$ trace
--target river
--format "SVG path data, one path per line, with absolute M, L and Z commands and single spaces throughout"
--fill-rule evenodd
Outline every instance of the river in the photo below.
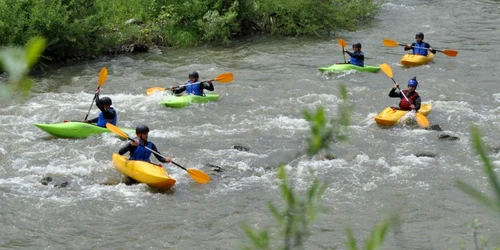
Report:
M 499 219 L 454 186 L 455 180 L 462 180 L 484 191 L 491 190 L 470 140 L 470 124 L 477 124 L 483 132 L 485 144 L 492 148 L 499 148 L 500 96 L 498 91 L 499 59 L 495 41 L 499 40 L 500 2 L 491 0 L 427 0 L 423 1 L 393 0 L 384 4 L 382 11 L 373 24 L 356 32 L 339 34 L 349 44 L 361 42 L 368 65 L 389 64 L 401 86 L 414 74 L 419 81 L 418 91 L 424 102 L 432 103 L 434 109 L 427 117 L 431 124 L 438 124 L 444 131 L 425 130 L 402 124 L 389 128 L 380 128 L 373 118 L 387 106 L 397 105 L 398 100 L 387 97 L 393 83 L 384 73 L 349 72 L 341 74 L 321 74 L 317 68 L 344 61 L 336 38 L 324 39 L 260 37 L 235 42 L 223 47 L 204 46 L 180 49 L 171 48 L 154 50 L 149 53 L 111 57 L 48 70 L 35 80 L 32 91 L 26 99 L 3 100 L 0 112 L 0 200 L 1 204 L 0 249 L 237 249 L 248 241 L 240 227 L 243 222 L 256 228 L 275 227 L 275 222 L 267 207 L 267 201 L 282 205 L 277 170 L 279 163 L 292 161 L 305 149 L 309 126 L 301 112 L 323 106 L 330 118 L 335 117 L 340 100 L 339 84 L 345 84 L 354 106 L 348 141 L 332 145 L 332 152 L 338 158 L 330 160 L 300 158 L 286 168 L 298 191 L 305 191 L 312 182 L 311 169 L 320 180 L 329 183 L 322 201 L 326 210 L 311 227 L 312 235 L 306 243 L 306 249 L 346 249 L 345 227 L 350 225 L 361 246 L 375 223 L 398 213 L 402 222 L 387 234 L 383 249 L 458 249 L 462 240 L 466 250 L 475 247 L 470 224 L 477 217 L 481 224 L 479 232 L 487 237 L 498 239 Z M 119 126 L 132 128 L 146 123 L 152 130 L 149 136 L 161 152 L 187 168 L 197 168 L 211 175 L 211 183 L 204 185 L 194 182 L 185 171 L 170 164 L 164 166 L 178 182 L 169 192 L 157 192 L 144 185 L 128 186 L 119 182 L 121 175 L 111 164 L 111 155 L 127 142 L 108 134 L 78 140 L 53 138 L 32 124 L 84 119 L 88 111 L 101 67 L 106 67 L 109 72 L 100 96 L 110 96 L 119 114 Z M 221 95 L 221 101 L 177 109 L 170 109 L 157 104 L 162 95 L 146 96 L 146 88 L 183 84 L 192 70 L 200 71 L 200 79 L 210 79 L 224 72 L 234 72 L 234 81 L 227 84 L 214 82 L 215 92 Z M 459 52 L 456 58 L 438 52 L 433 62 L 422 67 L 402 68 L 398 61 L 404 53 L 402 47 L 384 47 L 381 41 L 386 38 L 410 44 L 419 30 L 435 49 L 453 49 Z M 490 150 L 490 157 L 497 166 L 500 156 L 497 150 Z M 440 134 L 456 136 L 459 140 L 451 141 L 437 139 Z M 249 152 L 232 149 L 234 143 L 250 147 Z M 55 181 L 43 186 L 40 180 L 48 175 Z M 58 188 L 52 184 L 68 181 L 68 187 Z M 220 166 L 223 172 L 215 172 L 208 164 Z M 89 117 L 97 117 L 98 111 L 94 105 Z M 436 157 L 416 157 L 423 153 Z

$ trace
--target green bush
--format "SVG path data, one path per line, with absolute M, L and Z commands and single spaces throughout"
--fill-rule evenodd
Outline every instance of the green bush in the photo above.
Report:
M 0 37 L 0 45 L 21 45 L 26 43 L 31 36 L 42 36 L 48 38 L 48 45 L 44 55 L 56 61 L 92 57 L 107 53 L 120 53 L 141 50 L 145 50 L 152 45 L 175 46 L 191 46 L 203 43 L 228 43 L 233 37 L 246 35 L 258 32 L 281 35 L 310 35 L 319 36 L 342 30 L 353 30 L 375 16 L 380 8 L 382 2 L 374 0 L 334 0 L 330 1 L 316 0 L 190 0 L 183 1 L 173 0 L 5 0 L 0 2 L 0 33 L 10 35 Z

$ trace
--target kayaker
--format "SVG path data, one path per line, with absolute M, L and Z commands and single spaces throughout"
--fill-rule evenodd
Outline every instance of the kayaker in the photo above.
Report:
M 138 160 L 142 161 L 151 162 L 150 157 L 152 153 L 151 151 L 145 148 L 146 147 L 156 152 L 158 152 L 157 148 L 154 143 L 148 140 L 148 136 L 149 130 L 148 126 L 144 125 L 140 125 L 136 127 L 136 132 L 137 138 L 133 138 L 135 139 L 123 147 L 119 149 L 118 154 L 123 155 L 128 152 L 130 156 L 129 160 Z M 154 154 L 158 161 L 165 163 L 173 162 L 171 158 L 165 158 L 158 154 Z
M 359 66 L 364 67 L 364 54 L 361 50 L 362 47 L 360 43 L 356 43 L 352 45 L 353 52 L 345 51 L 350 57 L 350 59 L 349 63 L 352 64 Z
M 405 51 L 413 49 L 413 54 L 425 56 L 427 56 L 429 51 L 434 54 L 436 54 L 436 50 L 433 49 L 429 43 L 423 42 L 424 38 L 424 33 L 420 32 L 415 35 L 416 42 L 411 44 L 407 44 L 404 48 Z
M 179 94 L 186 90 L 187 95 L 191 94 L 195 95 L 204 96 L 204 89 L 211 91 L 214 91 L 214 87 L 212 83 L 213 82 L 209 80 L 206 82 L 199 82 L 199 76 L 198 72 L 194 71 L 188 75 L 189 79 L 184 86 L 181 86 L 177 87 L 171 86 L 170 89 L 174 94 Z
M 99 95 L 100 89 L 95 90 L 96 105 L 101 111 L 101 112 L 98 117 L 95 118 L 90 120 L 86 120 L 83 122 L 90 123 L 96 123 L 96 125 L 102 127 L 106 127 L 106 123 L 110 123 L 114 125 L 116 125 L 117 121 L 117 114 L 115 110 L 111 105 L 112 105 L 112 100 L 108 97 L 99 98 Z
M 401 100 L 399 104 L 399 109 L 402 110 L 419 110 L 421 106 L 421 99 L 418 93 L 415 91 L 418 85 L 418 81 L 417 81 L 415 76 L 413 76 L 408 82 L 408 89 L 406 90 L 401 91 L 401 90 L 396 92 L 396 91 L 399 87 L 400 86 L 396 83 L 391 90 L 389 94 L 389 97 L 394 98 L 399 97 Z M 402 93 L 407 97 L 405 98 Z M 408 98 L 409 102 L 407 100 Z

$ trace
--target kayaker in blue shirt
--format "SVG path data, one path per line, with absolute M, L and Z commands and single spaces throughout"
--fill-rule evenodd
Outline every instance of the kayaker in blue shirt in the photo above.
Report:
M 353 52 L 345 51 L 350 57 L 350 59 L 349 63 L 355 65 L 359 66 L 364 67 L 364 54 L 361 50 L 362 47 L 360 43 L 356 43 L 352 45 Z
M 214 87 L 212 83 L 212 81 L 203 82 L 199 82 L 199 76 L 198 72 L 194 71 L 188 75 L 189 79 L 184 86 L 177 87 L 171 86 L 170 89 L 174 94 L 179 94 L 186 90 L 187 95 L 191 94 L 195 95 L 204 96 L 204 89 L 211 91 L 214 91 Z
M 407 44 L 404 48 L 405 51 L 413 49 L 412 50 L 414 51 L 411 53 L 418 55 L 427 56 L 429 51 L 434 54 L 436 54 L 436 50 L 433 49 L 429 43 L 423 42 L 424 38 L 424 33 L 420 32 L 415 35 L 416 42 L 411 44 Z M 423 49 L 426 48 L 428 49 Z
M 408 89 L 406 90 L 396 92 L 396 91 L 399 87 L 400 86 L 396 83 L 391 90 L 389 94 L 389 97 L 394 98 L 398 97 L 401 99 L 399 105 L 399 109 L 402 110 L 414 110 L 418 111 L 420 109 L 421 105 L 421 99 L 418 93 L 415 91 L 418 85 L 418 83 L 415 76 L 408 81 Z M 403 92 L 406 97 L 406 98 L 402 94 Z M 407 98 L 409 102 L 405 99 Z
M 112 105 L 112 100 L 108 97 L 99 98 L 99 95 L 100 89 L 97 89 L 95 93 L 96 101 L 96 105 L 101 111 L 101 112 L 98 117 L 95 118 L 90 120 L 86 120 L 83 122 L 90 123 L 96 123 L 96 125 L 102 127 L 106 127 L 106 123 L 110 123 L 114 125 L 116 125 L 117 121 L 117 114 L 115 110 L 111 105 Z
M 145 148 L 146 147 L 156 152 L 158 152 L 157 148 L 154 143 L 148 141 L 148 134 L 150 130 L 146 125 L 140 125 L 136 127 L 136 133 L 137 137 L 119 150 L 118 152 L 121 156 L 128 152 L 130 156 L 128 160 L 138 160 L 142 161 L 151 162 L 150 157 L 152 153 L 151 151 Z M 158 154 L 153 153 L 159 162 L 168 163 L 172 162 L 172 158 L 165 158 Z

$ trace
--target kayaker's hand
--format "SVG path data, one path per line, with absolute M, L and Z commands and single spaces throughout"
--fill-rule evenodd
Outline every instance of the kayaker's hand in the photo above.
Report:
M 394 83 L 393 89 L 398 89 L 399 87 L 400 86 L 396 83 L 395 85 Z
M 100 92 L 100 88 L 98 88 L 95 90 L 95 94 L 99 94 Z
M 86 123 L 90 123 L 89 120 L 85 120 L 82 122 Z
M 136 140 L 132 140 L 131 143 L 132 146 L 139 146 L 139 142 Z
M 210 84 L 212 84 L 212 81 L 210 80 L 206 81 Z
M 176 90 L 175 89 L 175 87 L 174 86 L 170 86 L 169 90 L 172 91 Z
M 412 48 L 411 44 L 408 44 L 404 47 L 407 49 L 411 49 Z
M 171 163 L 172 161 L 172 159 L 170 158 L 164 158 L 164 159 L 166 163 Z
M 415 106 L 412 104 L 411 103 L 410 108 L 413 110 L 415 110 Z

